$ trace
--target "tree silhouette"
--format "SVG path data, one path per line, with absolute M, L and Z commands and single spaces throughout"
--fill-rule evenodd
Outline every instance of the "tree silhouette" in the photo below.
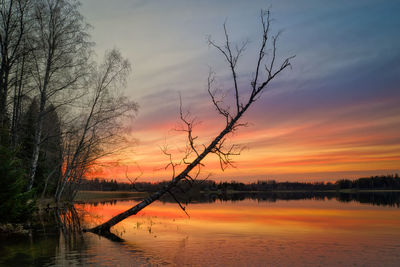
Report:
M 180 118 L 184 125 L 183 131 L 187 133 L 187 146 L 186 155 L 182 161 L 186 166 L 184 170 L 178 174 L 174 175 L 173 179 L 160 190 L 152 194 L 135 206 L 121 213 L 102 224 L 87 231 L 89 231 L 106 236 L 110 236 L 110 228 L 121 221 L 132 215 L 136 214 L 141 210 L 168 192 L 173 196 L 172 189 L 177 186 L 180 181 L 184 180 L 190 183 L 198 177 L 199 171 L 202 165 L 202 160 L 210 153 L 219 156 L 222 169 L 232 164 L 232 156 L 240 154 L 240 148 L 236 145 L 226 146 L 226 136 L 247 124 L 240 122 L 241 117 L 260 96 L 270 82 L 280 73 L 287 68 L 291 66 L 290 61 L 293 57 L 285 58 L 281 64 L 276 67 L 277 57 L 276 59 L 277 43 L 279 33 L 275 35 L 271 35 L 270 30 L 270 25 L 271 19 L 269 10 L 261 10 L 262 38 L 257 60 L 255 66 L 255 74 L 250 84 L 250 90 L 242 90 L 239 87 L 237 71 L 237 63 L 246 48 L 246 42 L 240 46 L 236 46 L 231 43 L 229 39 L 229 35 L 225 24 L 224 25 L 225 44 L 219 45 L 209 38 L 209 42 L 210 46 L 214 47 L 222 54 L 230 69 L 234 86 L 234 92 L 233 97 L 235 101 L 235 106 L 233 110 L 219 97 L 218 91 L 213 88 L 214 77 L 211 72 L 208 78 L 208 91 L 215 108 L 219 114 L 223 117 L 226 123 L 225 126 L 215 138 L 207 145 L 200 146 L 195 144 L 197 137 L 193 135 L 194 120 L 183 114 L 181 106 Z M 266 55 L 267 45 L 270 40 L 271 54 L 267 59 Z M 175 165 L 171 160 L 170 165 L 175 172 Z M 190 155 L 194 155 L 194 159 L 190 160 Z M 169 155 L 165 148 L 164 154 Z M 197 170 L 193 175 L 192 170 Z M 180 205 L 183 210 L 185 208 Z

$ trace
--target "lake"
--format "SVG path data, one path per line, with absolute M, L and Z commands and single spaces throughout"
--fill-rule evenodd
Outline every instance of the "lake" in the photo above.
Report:
M 124 240 L 120 242 L 115 242 L 91 233 L 80 233 L 73 230 L 81 223 L 82 228 L 92 226 L 104 221 L 136 204 L 137 200 L 85 203 L 76 204 L 73 211 L 60 212 L 55 220 L 62 227 L 55 229 L 39 228 L 29 237 L 0 239 L 0 264 L 6 266 L 79 266 L 83 265 L 104 266 L 400 266 L 400 221 L 399 192 L 390 196 L 379 194 L 370 194 L 366 197 L 346 197 L 342 198 L 326 196 L 295 197 L 247 196 L 231 198 L 210 198 L 192 203 L 187 206 L 188 217 L 177 204 L 169 201 L 158 201 L 149 206 L 137 215 L 129 218 L 114 227 L 113 232 Z

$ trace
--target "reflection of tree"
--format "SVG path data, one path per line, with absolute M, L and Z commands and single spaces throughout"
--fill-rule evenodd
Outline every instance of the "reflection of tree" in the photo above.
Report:
M 380 206 L 385 206 L 396 207 L 400 208 L 400 192 L 363 192 L 361 193 L 352 193 L 346 194 L 342 193 L 337 196 L 337 200 L 343 202 L 350 202 L 352 201 L 361 203 L 366 204 L 370 204 Z
M 88 245 L 80 229 L 80 223 L 82 215 L 72 206 L 60 209 L 49 209 L 39 212 L 37 220 L 30 221 L 30 231 L 29 235 L 18 236 L 18 238 L 8 238 L 6 243 L 0 242 L 0 251 L 8 251 L 6 258 L 1 252 L 0 266 L 47 266 L 51 265 L 64 266 L 70 266 L 72 261 L 68 256 L 70 252 L 83 251 L 87 249 Z M 84 265 L 79 258 L 73 259 L 75 265 Z
M 260 202 L 276 202 L 282 200 L 288 201 L 291 200 L 309 200 L 324 201 L 333 199 L 342 202 L 356 202 L 381 206 L 400 207 L 400 192 L 374 192 L 350 193 L 328 192 L 320 192 L 251 192 L 229 193 L 214 193 L 190 195 L 177 193 L 175 195 L 181 203 L 192 204 L 201 203 L 228 202 L 226 201 L 232 202 L 248 200 L 248 199 Z M 132 199 L 120 199 L 118 200 L 105 200 L 94 202 L 86 202 L 85 205 L 95 206 L 102 205 L 115 205 L 120 202 L 132 201 Z M 169 195 L 165 195 L 159 200 L 163 203 L 174 203 L 177 201 Z
M 212 203 L 218 201 L 241 201 L 248 199 L 259 201 L 274 202 L 281 200 L 314 200 L 321 201 L 335 199 L 342 202 L 348 202 L 352 201 L 362 203 L 383 206 L 393 206 L 400 207 L 400 192 L 373 192 L 351 193 L 327 192 L 243 192 L 239 193 L 220 193 L 202 194 L 195 197 L 188 198 L 184 196 L 182 196 L 185 200 L 180 201 L 191 203 L 199 202 L 202 203 Z M 174 202 L 174 200 L 167 197 L 161 199 L 162 202 Z
M 66 235 L 78 233 L 79 235 L 81 232 L 81 218 L 83 214 L 77 212 L 74 206 L 69 206 L 67 207 L 61 208 L 57 208 L 55 211 L 55 216 L 57 224 L 57 225 Z
M 103 261 L 109 261 L 118 257 L 118 263 L 123 266 L 150 266 L 150 261 L 157 259 L 157 255 L 153 255 L 150 260 L 148 253 L 144 256 L 143 249 L 134 244 L 120 243 L 112 242 L 89 233 L 81 233 L 80 228 L 84 222 L 83 217 L 87 216 L 86 212 L 78 207 L 69 206 L 61 209 L 48 209 L 40 214 L 40 218 L 36 221 L 31 221 L 32 232 L 28 235 L 24 235 L 4 240 L 0 240 L 0 266 L 110 266 Z
M 240 128 L 248 125 L 242 121 L 242 117 L 247 111 L 261 96 L 269 88 L 270 82 L 291 65 L 290 60 L 294 57 L 289 57 L 278 63 L 277 53 L 277 41 L 280 33 L 271 36 L 270 25 L 270 12 L 262 10 L 260 15 L 262 30 L 261 43 L 254 62 L 255 72 L 249 85 L 239 86 L 237 64 L 246 47 L 246 42 L 239 46 L 232 44 L 224 23 L 224 41 L 220 46 L 209 37 L 209 45 L 217 49 L 225 60 L 232 75 L 231 77 L 234 88 L 231 92 L 218 90 L 214 74 L 210 73 L 208 79 L 208 90 L 212 103 L 218 114 L 224 121 L 224 126 L 207 145 L 198 143 L 198 137 L 193 132 L 196 121 L 187 113 L 183 112 L 181 102 L 180 109 L 180 117 L 182 125 L 181 131 L 185 133 L 187 140 L 183 158 L 178 162 L 174 162 L 173 158 L 167 147 L 162 148 L 163 153 L 169 158 L 169 164 L 165 167 L 172 169 L 172 180 L 160 190 L 152 194 L 135 206 L 119 214 L 103 224 L 88 230 L 101 235 L 109 235 L 111 227 L 130 216 L 134 215 L 144 208 L 160 198 L 165 194 L 169 194 L 175 198 L 172 189 L 178 188 L 181 182 L 193 183 L 199 176 L 200 170 L 204 165 L 203 161 L 208 155 L 213 154 L 217 156 L 222 170 L 231 165 L 233 156 L 240 155 L 241 147 L 236 144 L 229 145 L 228 136 L 236 132 Z M 176 198 L 175 200 L 184 211 L 186 210 Z

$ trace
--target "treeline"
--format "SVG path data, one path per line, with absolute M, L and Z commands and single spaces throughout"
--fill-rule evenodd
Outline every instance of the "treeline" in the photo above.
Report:
M 0 178 L 0 221 L 19 220 L 29 212 L 28 206 L 38 197 L 53 197 L 57 200 L 73 198 L 80 182 L 98 159 L 119 149 L 123 138 L 120 133 L 124 126 L 125 118 L 134 115 L 138 105 L 122 95 L 121 90 L 125 85 L 130 69 L 130 63 L 115 49 L 106 52 L 102 62 L 96 64 L 93 50 L 94 46 L 88 31 L 89 26 L 79 11 L 80 3 L 75 0 L 3 0 L 0 6 Z
M 96 191 L 127 191 L 150 192 L 154 192 L 160 190 L 163 186 L 167 184 L 167 182 L 154 183 L 146 182 L 127 183 L 119 182 L 115 179 L 108 180 L 104 179 L 94 178 L 95 179 L 82 180 L 79 185 L 79 190 Z M 185 188 L 188 186 L 182 184 Z M 207 184 L 210 181 L 206 181 Z
M 317 191 L 336 190 L 347 189 L 364 190 L 368 189 L 372 190 L 400 190 L 400 179 L 397 173 L 396 175 L 377 176 L 366 178 L 361 178 L 354 180 L 341 179 L 335 182 L 330 182 L 326 183 L 322 182 L 305 183 L 299 182 L 278 182 L 274 180 L 266 181 L 260 181 L 253 183 L 227 182 L 216 182 L 211 180 L 199 181 L 195 181 L 189 184 L 185 181 L 181 182 L 180 187 L 184 190 L 209 192 L 220 191 L 218 192 L 240 191 L 244 192 L 281 191 Z M 115 179 L 109 180 L 94 178 L 96 179 L 86 180 L 82 181 L 79 187 L 80 190 L 105 191 L 129 191 L 152 192 L 160 190 L 168 182 L 153 183 L 147 182 L 125 183 L 117 182 Z
M 394 175 L 380 176 L 376 176 L 368 178 L 361 178 L 354 180 L 343 179 L 336 182 L 339 188 L 342 189 L 378 189 L 383 190 L 388 189 L 392 189 L 400 190 L 400 181 L 399 176 L 397 173 Z

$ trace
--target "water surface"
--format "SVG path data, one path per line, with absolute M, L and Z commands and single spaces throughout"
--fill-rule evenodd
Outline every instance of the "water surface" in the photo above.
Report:
M 263 201 L 257 198 L 247 198 L 239 201 L 222 201 L 218 199 L 213 202 L 192 203 L 186 208 L 190 218 L 174 202 L 155 202 L 137 215 L 122 222 L 114 228 L 113 232 L 124 239 L 120 244 L 90 233 L 76 234 L 67 234 L 61 230 L 50 233 L 35 233 L 29 241 L 25 239 L 2 242 L 0 257 L 0 263 L 11 266 L 19 262 L 29 266 L 68 266 L 72 265 L 125 266 L 286 266 L 400 266 L 400 209 L 395 205 L 375 205 L 332 198 Z M 77 204 L 75 208 L 83 226 L 88 227 L 104 221 L 136 204 L 135 200 L 106 203 Z M 61 215 L 62 220 L 67 226 L 71 216 Z

